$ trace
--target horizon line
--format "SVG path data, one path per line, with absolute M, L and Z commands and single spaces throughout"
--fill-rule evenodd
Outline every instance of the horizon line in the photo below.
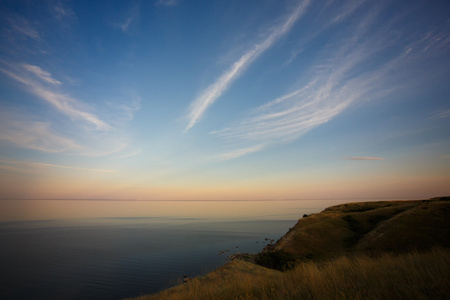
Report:
M 283 201 L 308 201 L 315 200 L 319 201 L 334 200 L 399 200 L 397 201 L 406 200 L 423 200 L 430 199 L 438 197 L 447 197 L 445 196 L 434 196 L 432 197 L 348 197 L 326 198 L 299 198 L 277 199 L 218 199 L 214 200 L 202 199 L 172 199 L 168 200 L 154 199 L 120 199 L 98 198 L 29 198 L 20 198 L 12 199 L 6 198 L 0 199 L 0 201 L 98 201 L 137 202 L 248 202 Z

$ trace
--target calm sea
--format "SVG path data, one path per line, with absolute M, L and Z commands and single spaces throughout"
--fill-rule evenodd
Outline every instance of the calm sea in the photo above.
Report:
M 318 212 L 331 203 L 326 202 L 266 201 L 180 201 L 171 203 L 148 201 L 71 201 L 17 200 L 9 203 L 2 201 L 0 218 L 0 277 L 2 281 L 0 287 L 0 299 L 118 299 L 152 293 L 181 283 L 184 276 L 190 277 L 203 275 L 224 264 L 231 254 L 241 252 L 258 253 L 267 243 L 266 238 L 276 240 L 287 232 L 304 213 Z

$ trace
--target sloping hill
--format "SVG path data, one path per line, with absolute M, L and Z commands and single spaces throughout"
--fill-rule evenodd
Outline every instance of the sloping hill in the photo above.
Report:
M 362 238 L 355 246 L 355 250 L 360 251 L 370 251 L 376 253 L 386 251 L 401 252 L 413 250 L 426 250 L 432 247 L 437 246 L 450 247 L 450 198 L 446 200 L 438 200 L 424 201 L 418 205 L 399 214 L 381 223 Z
M 374 255 L 386 252 L 402 252 L 414 250 L 425 250 L 437 246 L 450 247 L 450 196 L 418 201 L 387 201 L 344 204 L 330 207 L 320 213 L 302 217 L 294 227 L 274 244 L 267 246 L 261 254 L 255 258 L 257 262 L 268 267 L 283 268 L 287 262 L 298 260 L 317 260 L 328 259 L 351 253 L 365 253 Z

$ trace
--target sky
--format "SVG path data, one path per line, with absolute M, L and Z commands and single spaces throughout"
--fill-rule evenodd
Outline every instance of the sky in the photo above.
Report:
M 450 195 L 450 5 L 449 1 L 255 0 L 241 1 L 197 0 L 116 1 L 0 0 L 0 199 L 100 199 L 189 200 L 322 199 L 386 198 L 407 199 Z

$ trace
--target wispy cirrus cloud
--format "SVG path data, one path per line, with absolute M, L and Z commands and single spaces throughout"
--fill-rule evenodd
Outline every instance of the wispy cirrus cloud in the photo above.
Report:
M 173 6 L 177 6 L 180 2 L 182 0 L 160 0 L 156 1 L 155 5 L 158 6 L 166 6 L 170 7 Z
M 10 66 L 10 69 L 0 68 L 1 73 L 2 72 L 11 78 L 23 84 L 29 92 L 50 104 L 59 111 L 68 116 L 74 120 L 79 120 L 94 125 L 96 129 L 104 131 L 110 130 L 112 127 L 95 115 L 87 110 L 82 103 L 57 89 L 54 87 L 61 85 L 61 82 L 53 78 L 50 73 L 42 69 L 38 66 L 25 64 L 17 65 L 6 64 Z
M 135 114 L 141 107 L 142 98 L 140 96 L 133 92 L 128 92 L 126 96 L 126 97 L 131 99 L 126 102 L 122 101 L 119 102 L 121 103 L 115 103 L 111 102 L 107 105 L 112 108 L 120 114 L 116 116 L 115 115 L 116 122 L 123 123 L 129 122 L 133 119 Z
M 61 82 L 53 78 L 52 77 L 51 73 L 47 72 L 43 70 L 39 67 L 34 65 L 24 64 L 23 63 L 23 68 L 29 72 L 35 75 L 36 77 L 45 82 L 56 86 L 61 85 Z
M 83 171 L 94 172 L 110 173 L 114 173 L 115 171 L 114 170 L 102 169 L 84 168 L 71 166 L 61 165 L 52 164 L 37 162 L 22 161 L 12 160 L 0 160 L 0 166 L 3 166 L 2 165 L 6 167 L 13 166 L 12 168 L 14 168 L 14 166 L 18 167 L 20 168 L 16 168 L 14 169 L 19 169 L 21 168 L 20 167 L 31 168 L 56 168 L 67 169 Z
M 431 116 L 431 118 L 437 120 L 437 119 L 441 119 L 450 117 L 450 109 L 442 110 L 441 110 L 434 112 Z
M 352 0 L 343 2 L 337 2 L 341 9 L 333 16 L 327 26 L 331 25 L 331 24 L 339 22 L 345 19 L 361 6 L 364 2 L 367 2 L 364 0 Z M 330 3 L 334 1 L 329 2 Z
M 24 37 L 37 41 L 41 40 L 41 36 L 39 32 L 35 26 L 26 19 L 18 15 L 13 15 L 6 18 L 5 34 L 7 34 L 8 38 L 12 39 L 16 39 Z
M 291 13 L 276 27 L 272 31 L 272 32 L 259 43 L 247 51 L 226 71 L 212 84 L 199 94 L 201 95 L 190 104 L 188 115 L 188 124 L 184 131 L 187 131 L 197 123 L 210 105 L 211 105 L 226 91 L 233 81 L 237 79 L 246 68 L 256 59 L 274 44 L 277 40 L 288 32 L 299 18 L 305 13 L 310 1 L 309 0 L 305 0 L 295 7 Z
M 256 146 L 250 147 L 233 150 L 232 150 L 228 152 L 216 155 L 212 158 L 214 159 L 212 160 L 223 161 L 229 160 L 241 157 L 249 154 L 252 153 L 261 151 L 264 147 L 264 145 L 258 145 Z
M 49 153 L 53 153 L 78 150 L 82 148 L 80 145 L 73 140 L 55 132 L 51 127 L 50 123 L 47 122 L 33 121 L 28 117 L 6 108 L 2 107 L 0 111 L 0 141 L 19 147 L 24 148 L 37 150 Z
M 117 157 L 117 159 L 124 159 L 134 157 L 140 155 L 142 153 L 142 149 L 140 149 L 133 151 L 133 152 L 122 155 Z
M 371 93 L 377 87 L 376 80 L 383 72 L 377 72 L 373 74 L 350 79 L 348 74 L 352 72 L 354 67 L 367 59 L 364 47 L 345 52 L 345 49 L 350 49 L 349 45 L 345 44 L 332 63 L 321 63 L 319 70 L 314 70 L 310 80 L 299 89 L 277 98 L 255 109 L 242 120 L 225 129 L 216 132 L 217 135 L 230 139 L 246 140 L 250 142 L 262 143 L 266 145 L 282 142 L 289 142 L 296 139 L 310 130 L 329 121 L 343 111 L 356 100 Z
M 53 14 L 56 19 L 68 21 L 66 20 L 70 19 L 74 19 L 76 18 L 75 14 L 71 8 L 65 5 L 61 2 L 57 2 L 52 8 L 52 10 Z
M 134 4 L 129 10 L 124 20 L 118 24 L 117 25 L 123 32 L 127 32 L 130 27 L 134 21 L 135 22 L 138 19 L 139 15 L 139 10 L 140 8 L 138 4 Z
M 443 54 L 448 44 L 449 39 L 443 39 L 441 33 L 434 32 L 421 39 L 416 35 L 411 35 L 396 44 L 395 31 L 392 27 L 398 20 L 393 20 L 382 26 L 376 26 L 381 9 L 372 9 L 366 15 L 361 14 L 358 25 L 345 30 L 345 39 L 339 36 L 333 37 L 307 69 L 299 70 L 307 80 L 290 92 L 255 108 L 242 118 L 224 129 L 211 132 L 213 134 L 223 138 L 228 142 L 245 143 L 250 146 L 255 144 L 268 146 L 278 143 L 291 142 L 318 126 L 326 123 L 354 104 L 382 98 L 400 90 L 409 90 L 422 80 L 417 62 L 422 62 Z M 347 13 L 340 11 L 338 16 L 329 18 L 335 22 L 342 21 L 344 17 L 349 17 L 356 9 L 356 5 L 350 5 Z M 429 68 L 446 68 L 439 65 L 429 65 Z M 402 49 L 402 43 L 409 46 L 404 52 Z M 447 113 L 443 112 L 435 117 L 445 117 Z M 384 55 L 388 51 L 392 52 L 390 56 Z
M 44 40 L 40 24 L 24 17 L 12 11 L 4 10 L 0 10 L 0 50 L 2 54 L 8 54 L 10 59 L 13 57 L 19 57 L 24 54 L 30 55 L 42 54 L 46 52 L 47 46 Z
M 118 153 L 128 148 L 129 140 L 124 129 L 127 123 L 132 120 L 136 111 L 140 109 L 141 97 L 134 92 L 125 91 L 120 99 L 114 102 L 106 102 L 102 114 L 108 118 L 109 122 L 105 122 L 96 115 L 83 103 L 63 92 L 62 87 L 63 83 L 53 77 L 51 73 L 38 66 L 27 64 L 16 64 L 1 62 L 3 66 L 0 71 L 23 85 L 27 91 L 49 104 L 58 112 L 68 116 L 71 120 L 61 122 L 58 118 L 45 118 L 41 115 L 34 115 L 22 109 L 10 107 L 3 107 L 0 122 L 2 129 L 0 133 L 0 141 L 13 146 L 50 153 L 60 153 L 92 157 L 106 156 Z

